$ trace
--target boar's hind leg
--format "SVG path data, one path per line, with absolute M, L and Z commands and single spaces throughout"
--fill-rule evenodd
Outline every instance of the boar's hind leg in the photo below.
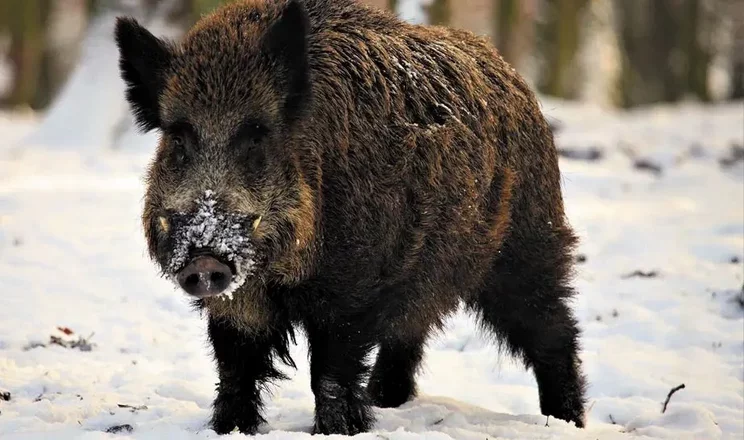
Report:
M 386 338 L 381 342 L 380 347 L 369 382 L 367 390 L 374 404 L 382 408 L 398 407 L 412 398 L 416 395 L 416 388 L 415 375 L 423 357 L 425 338 L 426 334 L 419 334 L 412 336 L 408 335 L 402 338 Z
M 306 325 L 311 359 L 311 385 L 315 398 L 315 424 L 313 433 L 328 435 L 334 434 L 351 435 L 368 431 L 374 422 L 371 406 L 365 390 L 362 386 L 361 381 L 368 371 L 364 360 L 375 345 L 367 337 L 365 327 L 351 321 L 331 328 L 310 324 Z
M 249 333 L 233 326 L 229 321 L 209 318 L 208 333 L 213 346 L 219 378 L 217 394 L 213 407 L 212 428 L 219 434 L 230 433 L 236 426 L 242 433 L 253 434 L 261 423 L 265 421 L 261 415 L 262 405 L 260 393 L 268 381 L 284 378 L 283 374 L 276 369 L 273 362 L 274 355 L 278 355 L 286 364 L 293 365 L 288 350 L 288 331 L 268 330 L 261 333 Z
M 579 328 L 566 302 L 574 293 L 567 280 L 571 262 L 564 246 L 556 246 L 553 254 L 546 246 L 550 241 L 511 247 L 506 243 L 483 292 L 471 305 L 479 314 L 486 328 L 490 328 L 512 354 L 521 358 L 527 367 L 531 367 L 535 375 L 539 391 L 541 410 L 544 415 L 574 422 L 577 427 L 584 427 L 585 383 L 578 354 Z M 536 251 L 534 255 L 525 255 L 528 249 Z

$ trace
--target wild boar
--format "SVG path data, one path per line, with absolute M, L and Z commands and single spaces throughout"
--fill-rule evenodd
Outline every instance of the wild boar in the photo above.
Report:
M 580 332 L 570 307 L 573 252 L 578 241 L 564 213 L 557 153 L 551 133 L 532 90 L 485 39 L 461 30 L 411 24 L 352 0 L 247 0 L 229 4 L 204 17 L 178 43 L 157 38 L 131 18 L 119 18 L 115 31 L 121 70 L 133 116 L 144 131 L 158 130 L 162 136 L 148 172 L 143 222 L 150 254 L 165 275 L 182 287 L 206 314 L 219 380 L 211 424 L 215 431 L 254 433 L 263 420 L 261 392 L 266 384 L 282 377 L 274 362 L 294 365 L 288 351 L 296 328 L 304 329 L 309 343 L 316 433 L 353 434 L 369 430 L 374 422 L 371 406 L 397 407 L 416 395 L 415 377 L 427 338 L 462 303 L 509 352 L 535 371 L 542 413 L 584 426 L 585 384 L 578 352 Z M 376 346 L 380 349 L 372 369 L 364 361 Z

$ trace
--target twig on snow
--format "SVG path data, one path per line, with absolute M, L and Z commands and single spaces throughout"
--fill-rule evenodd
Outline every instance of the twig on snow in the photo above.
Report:
M 586 411 L 586 413 L 590 413 L 594 406 L 595 406 L 596 402 L 596 400 L 593 400 L 589 407 Z
M 622 276 L 623 279 L 628 279 L 636 277 L 641 278 L 655 278 L 659 275 L 658 271 L 654 270 L 648 271 L 636 270 L 632 272 Z
M 664 414 L 667 408 L 667 406 L 673 394 L 680 390 L 685 388 L 685 384 L 680 384 L 670 390 L 663 405 L 662 414 Z
M 79 336 L 77 340 L 66 340 L 60 337 L 52 335 L 50 337 L 50 345 L 59 345 L 66 348 L 74 349 L 78 349 L 81 351 L 91 351 L 96 344 L 90 342 L 95 333 L 91 333 L 91 335 L 86 338 Z
M 105 432 L 108 433 L 113 433 L 113 434 L 125 432 L 125 433 L 129 433 L 133 432 L 134 428 L 129 424 L 123 424 L 121 425 L 117 425 L 109 427 Z
M 643 171 L 649 172 L 657 177 L 661 175 L 663 171 L 662 167 L 658 164 L 649 159 L 641 158 L 637 158 L 634 162 L 634 168 L 638 170 Z
M 149 408 L 145 405 L 135 406 L 126 404 L 118 403 L 117 405 L 119 408 L 128 409 L 133 413 L 137 411 L 146 410 Z

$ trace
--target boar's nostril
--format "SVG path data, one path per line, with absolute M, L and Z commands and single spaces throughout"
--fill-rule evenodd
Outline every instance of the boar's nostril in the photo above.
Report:
M 210 279 L 212 283 L 217 284 L 218 284 L 222 283 L 225 279 L 226 278 L 224 273 L 220 272 L 212 272 L 210 275 Z
M 212 256 L 203 255 L 197 257 L 190 261 L 188 265 L 179 272 L 176 277 L 180 286 L 189 294 L 200 297 L 215 295 L 222 293 L 228 286 L 231 280 L 232 274 L 231 269 L 226 265 L 222 263 Z
M 199 282 L 200 279 L 198 274 L 191 274 L 186 278 L 185 283 L 189 286 L 196 286 Z

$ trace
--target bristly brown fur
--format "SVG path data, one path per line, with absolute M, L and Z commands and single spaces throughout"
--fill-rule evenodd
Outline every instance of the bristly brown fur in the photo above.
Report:
M 498 340 L 536 373 L 542 412 L 584 426 L 584 381 L 578 355 L 579 329 L 567 302 L 575 295 L 570 282 L 576 238 L 565 216 L 556 148 L 535 96 L 522 79 L 485 39 L 461 30 L 412 25 L 352 0 L 243 0 L 227 5 L 199 21 L 182 42 L 165 52 L 128 21 L 117 32 L 130 102 L 144 127 L 158 127 L 164 135 L 149 173 L 144 222 L 152 256 L 162 264 L 169 252 L 168 235 L 157 231 L 157 219 L 174 211 L 190 212 L 194 200 L 208 188 L 219 195 L 221 207 L 262 219 L 252 238 L 261 256 L 258 272 L 230 302 L 210 298 L 199 303 L 210 313 L 210 334 L 221 379 L 212 422 L 216 432 L 254 432 L 262 420 L 260 390 L 266 381 L 282 377 L 272 362 L 277 357 L 289 363 L 287 344 L 293 327 L 302 326 L 310 339 L 312 387 L 316 397 L 316 433 L 352 434 L 368 430 L 374 421 L 369 403 L 384 407 L 397 406 L 416 395 L 415 376 L 427 337 L 463 302 Z M 364 358 L 376 344 L 381 347 L 366 390 L 360 383 L 370 373 Z M 158 47 L 153 59 L 135 48 Z

